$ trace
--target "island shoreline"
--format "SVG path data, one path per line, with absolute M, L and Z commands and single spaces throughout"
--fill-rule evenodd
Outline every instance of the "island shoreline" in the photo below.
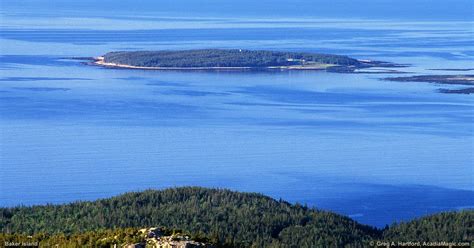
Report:
M 259 67 L 160 67 L 140 66 L 136 66 L 124 64 L 111 63 L 105 62 L 105 58 L 101 56 L 99 57 L 94 57 L 91 63 L 93 65 L 109 68 L 122 69 L 150 70 L 166 70 L 173 71 L 171 70 L 188 71 L 240 71 L 263 70 L 303 70 L 320 71 L 324 71 L 331 67 L 338 67 L 336 66 L 330 66 L 322 67 L 324 66 L 315 67 L 293 66 L 281 66 Z

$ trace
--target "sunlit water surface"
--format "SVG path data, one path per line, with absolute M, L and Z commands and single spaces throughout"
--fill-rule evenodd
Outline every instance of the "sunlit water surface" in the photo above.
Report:
M 379 226 L 436 212 L 474 206 L 473 179 L 474 151 L 474 99 L 472 95 L 440 94 L 438 88 L 460 88 L 435 84 L 386 82 L 380 79 L 400 74 L 340 74 L 304 71 L 262 72 L 185 72 L 106 69 L 82 64 L 67 58 L 97 56 L 113 50 L 135 50 L 221 48 L 267 49 L 345 54 L 353 57 L 412 64 L 401 70 L 412 74 L 467 74 L 473 71 L 434 71 L 429 69 L 452 69 L 473 68 L 474 44 L 471 20 L 445 21 L 414 21 L 298 18 L 293 16 L 274 18 L 214 16 L 186 18 L 176 14 L 102 16 L 90 11 L 46 12 L 6 5 L 2 17 L 0 75 L 0 205 L 57 203 L 102 198 L 129 191 L 187 185 L 230 188 L 241 191 L 259 192 L 294 202 L 299 202 L 349 215 L 359 221 Z

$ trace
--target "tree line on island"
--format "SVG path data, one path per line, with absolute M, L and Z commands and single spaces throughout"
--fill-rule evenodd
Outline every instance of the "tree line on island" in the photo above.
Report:
M 115 244 L 121 245 L 138 242 L 144 238 L 139 235 L 138 228 L 149 227 L 164 227 L 171 232 L 187 233 L 193 239 L 211 244 L 216 247 L 367 247 L 370 241 L 379 240 L 414 241 L 470 241 L 474 239 L 473 225 L 474 221 L 474 211 L 447 212 L 392 226 L 382 229 L 360 224 L 350 218 L 333 213 L 286 202 L 255 193 L 243 193 L 220 189 L 210 189 L 195 187 L 182 187 L 158 191 L 154 190 L 130 193 L 106 199 L 58 205 L 0 208 L 0 226 L 1 232 L 0 243 L 24 240 L 35 240 L 46 246 L 57 244 L 61 246 L 79 247 L 84 246 L 109 247 Z
M 286 66 L 335 65 L 342 66 L 359 66 L 363 63 L 355 59 L 346 56 L 300 52 L 286 52 L 272 51 L 252 50 L 230 49 L 200 49 L 196 50 L 166 51 L 133 51 L 111 52 L 104 55 L 104 62 L 141 67 L 172 67 L 181 68 L 204 67 L 247 67 L 256 68 Z

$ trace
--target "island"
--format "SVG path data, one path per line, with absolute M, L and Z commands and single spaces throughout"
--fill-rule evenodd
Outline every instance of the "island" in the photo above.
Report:
M 235 49 L 198 49 L 194 50 L 184 50 L 172 51 L 168 50 L 154 51 L 126 51 L 110 52 L 102 56 L 96 57 L 92 64 L 112 68 L 138 69 L 157 70 L 276 70 L 325 70 L 333 72 L 353 72 L 358 69 L 374 67 L 399 67 L 399 65 L 380 61 L 360 60 L 341 55 L 324 54 L 301 52 L 291 52 Z

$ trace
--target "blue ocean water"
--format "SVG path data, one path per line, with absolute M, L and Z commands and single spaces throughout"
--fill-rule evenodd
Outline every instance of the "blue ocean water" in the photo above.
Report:
M 269 49 L 343 54 L 358 58 L 410 64 L 403 75 L 432 74 L 473 74 L 468 71 L 434 71 L 429 69 L 474 69 L 474 34 L 471 1 L 456 0 L 447 7 L 440 1 L 397 1 L 397 10 L 393 9 L 393 1 L 373 1 L 370 9 L 358 7 L 364 1 L 336 2 L 331 5 L 319 5 L 312 1 L 262 1 L 258 3 L 210 1 L 203 4 L 182 0 L 177 3 L 144 1 L 141 5 L 126 1 L 76 2 L 28 0 L 23 2 L 2 0 L 0 45 L 0 205 L 57 203 L 102 198 L 129 191 L 187 185 L 230 188 L 235 190 L 257 192 L 349 215 L 360 222 L 379 226 L 436 212 L 474 206 L 474 99 L 472 95 L 440 94 L 437 89 L 459 87 L 433 84 L 387 82 L 381 78 L 402 74 L 345 74 L 303 71 L 263 72 L 185 72 L 106 69 L 82 64 L 70 57 L 91 57 L 117 50 L 139 50 L 217 48 Z M 436 16 L 431 11 L 446 10 Z

